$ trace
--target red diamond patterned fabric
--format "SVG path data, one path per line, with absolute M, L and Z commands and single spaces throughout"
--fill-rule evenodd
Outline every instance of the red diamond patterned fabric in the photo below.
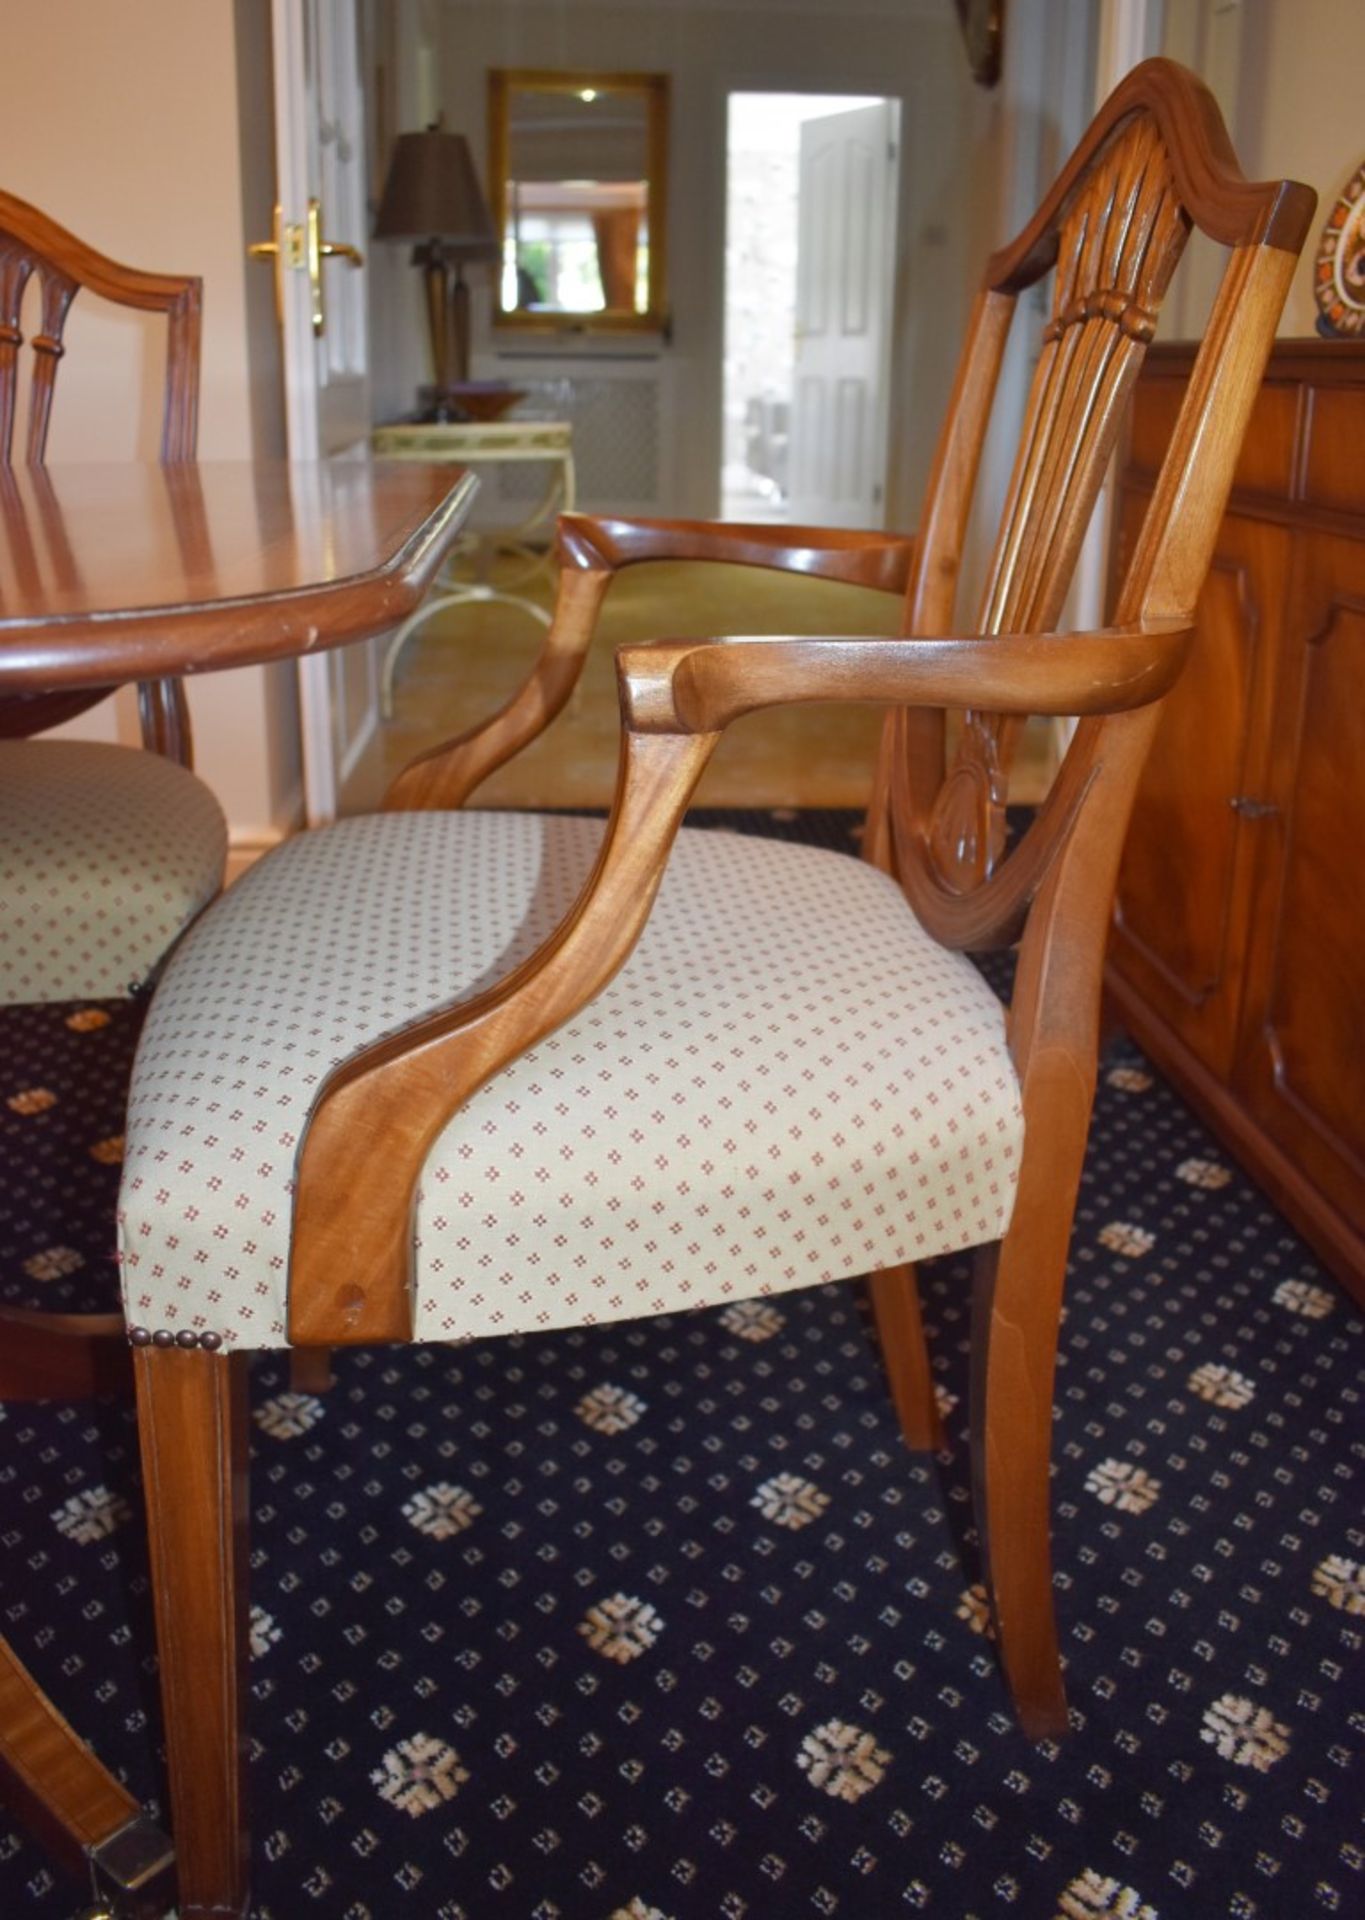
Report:
M 972 965 L 931 940 L 887 877 L 843 854 L 690 828 L 680 835 L 644 936 L 619 977 L 577 1017 L 501 1072 L 453 1117 L 427 1158 L 416 1220 L 416 1337 L 435 1341 L 621 1319 L 823 1282 L 999 1238 L 1011 1217 L 1023 1122 L 1000 1003 Z M 215 1333 L 240 1348 L 284 1346 L 292 1171 L 310 1104 L 327 1070 L 365 1043 L 483 988 L 536 948 L 569 909 L 591 867 L 603 828 L 598 820 L 471 812 L 369 816 L 296 838 L 256 867 L 205 916 L 177 951 L 154 997 L 134 1072 L 119 1218 L 126 1314 L 137 1327 Z
M 7 1004 L 124 997 L 145 983 L 183 927 L 212 899 L 222 885 L 227 849 L 227 824 L 214 796 L 191 772 L 157 754 L 103 743 L 16 740 L 0 742 L 0 1001 Z

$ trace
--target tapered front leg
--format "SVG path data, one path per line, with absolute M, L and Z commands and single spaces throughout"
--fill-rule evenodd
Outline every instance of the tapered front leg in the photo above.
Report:
M 295 1393 L 318 1395 L 328 1392 L 335 1384 L 332 1362 L 333 1357 L 331 1348 L 298 1346 L 290 1349 L 290 1390 Z
M 1063 1734 L 1069 1726 L 1053 1602 L 1049 1523 L 1053 1382 L 1070 1216 L 1067 1209 L 1060 1227 L 1036 1237 L 1012 1229 L 1007 1240 L 978 1251 L 973 1295 L 971 1400 L 974 1502 L 1000 1659 L 1023 1731 L 1035 1739 Z
M 934 1392 L 914 1267 L 905 1264 L 869 1275 L 868 1284 L 884 1363 L 905 1441 L 914 1450 L 940 1451 L 945 1442 Z
M 248 1895 L 248 1844 L 242 1711 L 247 1662 L 247 1487 L 246 1356 L 144 1345 L 134 1355 L 171 1795 L 171 1825 L 177 1860 L 181 1920 L 245 1914 Z

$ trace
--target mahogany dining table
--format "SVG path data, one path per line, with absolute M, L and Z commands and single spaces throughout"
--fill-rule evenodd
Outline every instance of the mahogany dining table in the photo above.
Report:
M 185 676 L 294 657 L 386 632 L 417 605 L 463 525 L 477 483 L 467 472 L 449 465 L 339 460 L 309 466 L 281 461 L 156 464 L 115 463 L 0 469 L 0 697 L 66 691 L 150 678 Z
M 297 657 L 377 635 L 399 624 L 419 603 L 466 520 L 476 483 L 469 474 L 448 464 L 340 460 L 312 465 L 246 461 L 165 465 L 114 463 L 0 469 L 0 698 L 72 695 L 136 680 L 183 677 Z M 172 1869 L 169 1844 L 46 1698 L 7 1643 L 0 1638 L 0 1797 L 67 1866 L 89 1874 L 100 1912 L 161 1913 Z

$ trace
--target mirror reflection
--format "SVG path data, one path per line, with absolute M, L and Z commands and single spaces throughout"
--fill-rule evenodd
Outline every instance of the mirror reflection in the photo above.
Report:
M 667 80 L 661 75 L 496 71 L 490 75 L 491 194 L 502 247 L 497 316 L 500 323 L 660 327 L 664 320 L 664 224 Z

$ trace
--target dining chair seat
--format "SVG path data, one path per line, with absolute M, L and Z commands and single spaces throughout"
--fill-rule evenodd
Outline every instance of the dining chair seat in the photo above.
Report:
M 446 1126 L 426 1160 L 415 1222 L 416 1338 L 447 1341 L 672 1311 L 854 1275 L 999 1238 L 1009 1223 L 1023 1132 L 1001 1005 L 972 963 L 929 939 L 890 878 L 846 854 L 690 828 L 680 834 L 645 934 L 621 972 L 590 1007 L 495 1076 Z M 564 918 L 595 861 L 603 823 L 575 817 L 464 812 L 380 814 L 299 837 L 256 866 L 196 925 L 161 978 L 140 1045 L 129 1106 L 120 1231 L 129 1326 L 259 1349 L 286 1345 L 286 1283 L 296 1151 L 324 1074 L 364 1044 L 479 990 L 526 958 Z
M 123 997 L 146 987 L 170 944 L 222 887 L 228 831 L 222 811 L 209 789 L 187 769 L 160 755 L 105 743 L 25 739 L 0 741 L 0 1001 L 11 1003 Z

